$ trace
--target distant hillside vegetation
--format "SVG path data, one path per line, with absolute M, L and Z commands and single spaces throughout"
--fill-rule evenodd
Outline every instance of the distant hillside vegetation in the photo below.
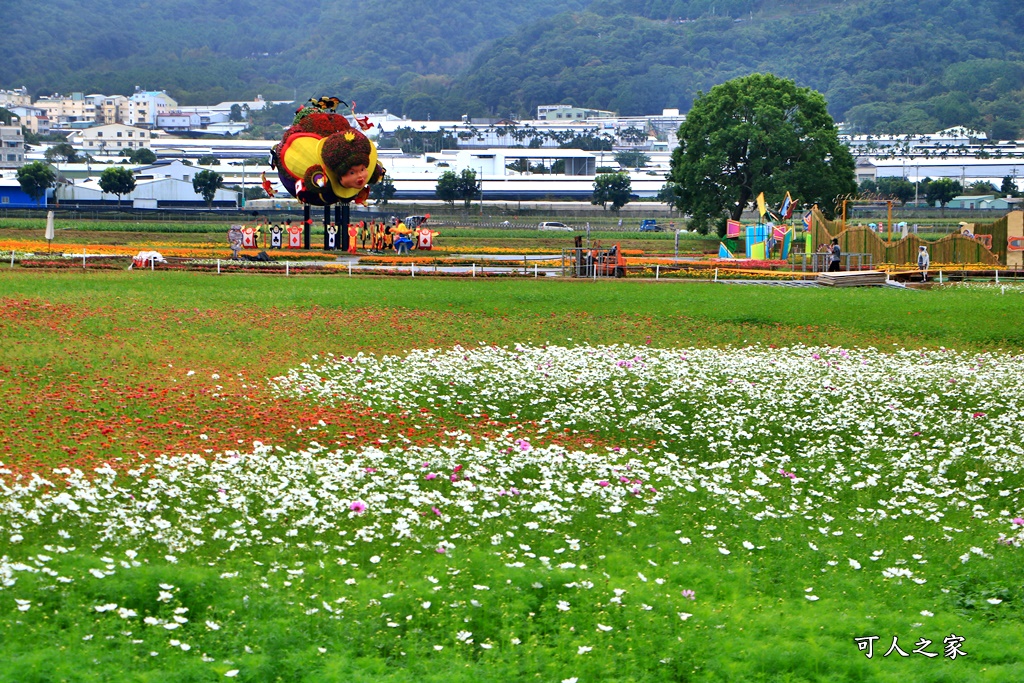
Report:
M 35 95 L 75 91 L 130 94 L 136 85 L 149 89 L 166 89 L 183 104 L 252 97 L 257 91 L 272 99 L 290 98 L 295 90 L 300 100 L 342 81 L 375 80 L 413 93 L 464 70 L 477 50 L 488 41 L 507 35 L 521 24 L 561 12 L 584 8 L 589 0 L 495 2 L 491 0 L 319 0 L 274 3 L 269 0 L 88 0 L 55 0 L 44 5 L 28 0 L 7 0 L 4 9 L 4 30 L 0 32 L 0 88 L 27 86 Z M 428 77 L 426 85 L 416 86 L 417 77 Z
M 526 111 L 542 103 L 565 102 L 637 115 L 670 107 L 688 109 L 697 93 L 738 75 L 767 70 L 825 93 L 832 114 L 864 132 L 926 132 L 957 124 L 974 126 L 999 138 L 1020 137 L 1024 128 L 1024 4 L 1013 0 L 863 0 L 829 4 L 817 2 L 789 3 L 734 2 L 608 1 L 594 3 L 588 13 L 564 14 L 525 26 L 488 48 L 456 83 L 452 99 L 476 99 L 500 113 Z M 737 9 L 744 5 L 750 10 L 680 22 L 683 9 L 699 5 Z
M 89 3 L 55 0 L 42 10 L 27 0 L 9 0 L 0 46 L 4 58 L 0 87 L 28 86 L 34 94 L 77 91 L 129 94 L 135 86 L 167 89 L 182 105 L 253 97 L 257 92 L 275 100 L 334 94 L 357 100 L 361 111 L 384 108 L 416 118 L 498 115 L 533 116 L 537 104 L 568 103 L 634 115 L 690 106 L 696 94 L 733 77 L 758 71 L 770 71 L 825 93 L 833 115 L 863 132 L 926 132 L 957 124 L 977 127 L 998 138 L 1024 137 L 1024 4 L 1018 0 L 680 0 L 566 0 L 556 3 L 539 1 L 449 0 L 441 4 L 424 0 L 309 0 L 300 3 L 236 0 L 214 3 L 191 0 L 93 0 Z

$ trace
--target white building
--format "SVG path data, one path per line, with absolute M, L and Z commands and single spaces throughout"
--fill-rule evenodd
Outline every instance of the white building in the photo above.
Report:
M 180 133 L 195 130 L 200 128 L 202 124 L 201 118 L 199 114 L 179 111 L 161 114 L 156 117 L 156 126 L 160 129 L 168 133 Z
M 140 208 L 201 208 L 206 205 L 202 196 L 196 193 L 191 182 L 175 178 L 137 178 L 135 191 L 120 198 L 121 206 Z M 63 206 L 77 205 L 83 207 L 100 204 L 109 205 L 118 203 L 118 196 L 102 192 L 97 177 L 60 185 L 55 192 L 56 200 Z M 221 189 L 216 192 L 213 203 L 214 208 L 238 208 L 238 193 L 233 190 Z
M 126 148 L 130 149 L 149 148 L 152 144 L 154 132 L 140 127 L 122 124 L 108 124 L 76 131 L 68 136 L 68 140 L 77 150 L 94 156 L 113 155 L 120 155 L 121 151 Z
M 164 91 L 147 91 L 137 90 L 128 99 L 128 113 L 125 123 L 134 126 L 144 126 L 155 127 L 157 116 L 179 109 L 177 103 Z

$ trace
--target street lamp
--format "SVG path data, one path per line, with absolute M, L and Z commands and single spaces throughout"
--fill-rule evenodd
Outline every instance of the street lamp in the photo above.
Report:
M 483 216 L 483 203 L 484 199 L 483 184 L 484 173 L 483 171 L 483 167 L 481 164 L 480 169 L 480 178 L 479 182 L 480 194 L 480 215 Z

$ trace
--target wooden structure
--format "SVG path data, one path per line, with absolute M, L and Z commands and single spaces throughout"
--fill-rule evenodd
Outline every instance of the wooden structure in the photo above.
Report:
M 842 252 L 870 253 L 875 264 L 916 265 L 918 246 L 927 245 L 932 263 L 1003 265 L 1013 268 L 1024 267 L 1024 250 L 1020 246 L 1024 241 L 1024 211 L 1015 211 L 991 223 L 968 224 L 963 227 L 973 235 L 952 234 L 934 242 L 925 242 L 913 233 L 898 240 L 886 240 L 868 227 L 859 226 L 843 229 L 842 222 L 827 220 L 818 208 L 813 207 L 811 219 L 812 240 L 815 245 L 830 244 L 833 238 L 838 238 Z

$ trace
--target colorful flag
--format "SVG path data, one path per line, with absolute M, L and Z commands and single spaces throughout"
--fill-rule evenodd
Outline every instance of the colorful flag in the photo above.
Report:
M 789 229 L 784 225 L 780 225 L 778 226 L 773 226 L 772 231 L 772 237 L 778 240 L 782 240 L 785 236 Z
M 793 202 L 790 193 L 787 191 L 779 212 L 781 216 L 785 219 L 791 218 L 793 210 Z
M 732 254 L 724 244 L 725 243 L 720 242 L 718 256 L 718 258 L 723 259 L 730 259 L 734 258 L 733 254 Z
M 741 231 L 741 222 L 730 219 L 727 222 L 727 229 L 726 236 L 730 238 L 739 238 Z
M 809 211 L 804 214 L 803 218 L 803 222 L 806 230 L 810 231 L 812 222 L 812 213 L 813 212 Z
M 756 199 L 757 206 L 759 211 L 759 215 L 763 217 L 767 211 L 764 194 L 765 193 L 761 192 Z
M 766 242 L 759 242 L 752 245 L 750 252 L 751 254 L 750 258 L 756 260 L 766 260 Z

